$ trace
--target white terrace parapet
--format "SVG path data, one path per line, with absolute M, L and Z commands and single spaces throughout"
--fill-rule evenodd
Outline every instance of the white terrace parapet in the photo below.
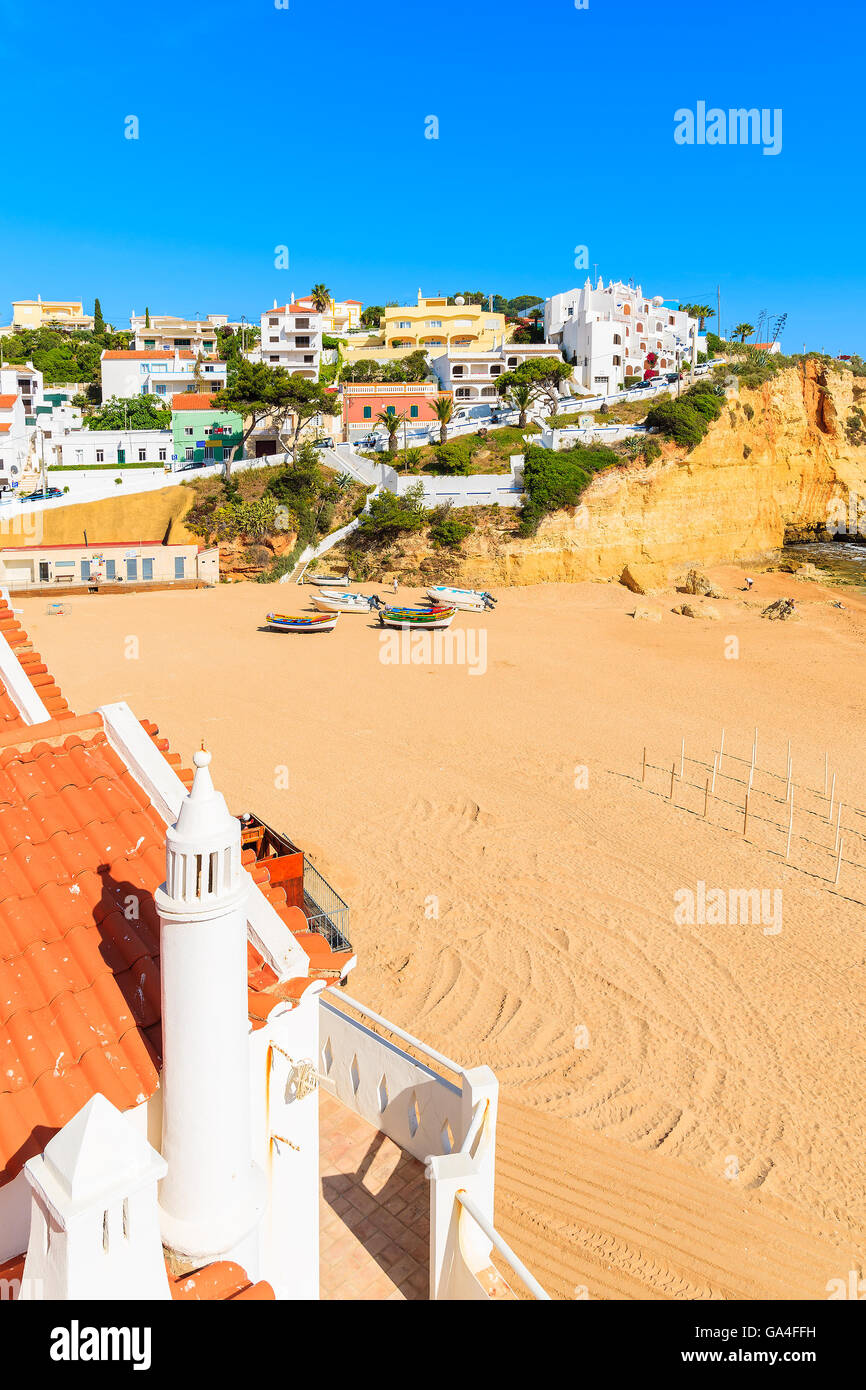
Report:
M 512 1298 L 510 1288 L 491 1264 L 492 1244 L 505 1245 L 493 1231 L 496 1122 L 499 1083 L 489 1067 L 465 1069 L 343 993 L 329 990 L 320 999 L 320 1086 L 425 1164 L 431 1186 L 430 1255 L 430 1298 L 439 1300 Z M 464 1215 L 463 1199 L 469 1202 L 472 1214 Z M 398 1045 L 405 1042 L 418 1057 Z

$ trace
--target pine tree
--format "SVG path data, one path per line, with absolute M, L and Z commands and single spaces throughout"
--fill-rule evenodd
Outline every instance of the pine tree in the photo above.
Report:
M 150 319 L 149 308 L 146 307 L 145 316 L 145 329 L 151 329 L 151 323 Z
M 96 298 L 94 304 L 94 317 L 93 330 L 94 334 L 101 335 L 105 333 L 105 323 L 101 309 L 100 300 Z

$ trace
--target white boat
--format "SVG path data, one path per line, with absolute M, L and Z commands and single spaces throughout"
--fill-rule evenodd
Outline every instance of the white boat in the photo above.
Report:
M 327 585 L 325 586 L 337 585 L 344 586 L 351 582 L 350 576 L 348 574 L 341 576 L 332 576 L 324 575 L 306 576 L 306 582 L 318 585 Z
M 481 612 L 493 609 L 497 601 L 487 592 L 458 589 L 445 586 L 430 586 L 427 591 L 432 603 L 447 605 L 465 611 Z
M 376 596 L 368 596 L 345 593 L 322 593 L 312 596 L 312 603 L 319 611 L 332 613 L 347 612 L 369 613 L 377 610 L 381 604 Z

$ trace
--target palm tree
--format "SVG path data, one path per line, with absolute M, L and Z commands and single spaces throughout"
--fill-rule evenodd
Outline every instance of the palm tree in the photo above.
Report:
M 388 435 L 388 451 L 391 456 L 395 455 L 397 451 L 397 434 L 400 426 L 406 418 L 405 414 L 398 415 L 387 410 L 381 410 L 376 417 L 376 423 L 383 426 L 386 430 Z
M 440 445 L 447 444 L 447 426 L 453 415 L 453 399 L 449 396 L 439 396 L 432 404 L 433 410 L 440 424 Z
M 697 305 L 692 307 L 694 315 L 698 317 L 699 321 L 699 332 L 703 332 L 705 328 L 705 323 L 707 319 L 715 317 L 715 312 L 709 305 Z
M 747 322 L 743 322 L 732 328 L 732 336 L 735 340 L 738 336 L 740 340 L 743 344 L 747 337 L 751 336 L 755 331 L 754 326 Z
M 527 425 L 527 410 L 535 398 L 536 392 L 534 384 L 526 382 L 517 382 L 512 385 L 508 385 L 502 393 L 510 407 L 519 411 L 518 427 L 522 429 Z
M 318 283 L 313 286 L 310 294 L 310 298 L 315 308 L 319 312 L 324 313 L 330 308 L 331 300 L 331 293 L 328 287 L 322 283 Z

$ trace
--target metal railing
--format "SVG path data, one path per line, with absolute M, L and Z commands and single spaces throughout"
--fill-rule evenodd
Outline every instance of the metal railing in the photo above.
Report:
M 550 1301 L 550 1297 L 499 1233 L 468 1195 L 462 1188 L 456 1194 L 456 1199 L 464 1210 L 471 1216 L 496 1249 L 523 1281 L 527 1288 L 537 1300 Z
M 317 932 L 323 936 L 333 951 L 351 951 L 352 947 L 347 935 L 349 916 L 349 907 L 305 856 L 303 880 L 304 903 L 309 929 Z

